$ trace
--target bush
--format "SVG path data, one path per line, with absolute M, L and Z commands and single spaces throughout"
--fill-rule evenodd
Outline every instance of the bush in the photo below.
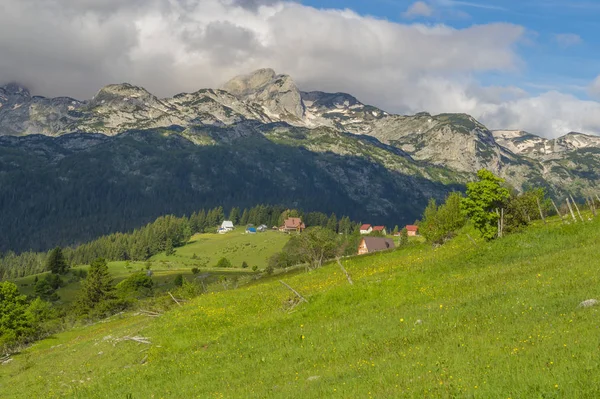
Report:
M 248 268 L 249 266 L 247 262 L 245 261 L 243 261 L 241 267 L 244 269 Z
M 198 275 L 200 273 L 200 269 L 196 267 L 195 267 L 191 269 L 191 271 L 194 275 Z
M 133 274 L 126 279 L 120 282 L 116 287 L 117 293 L 120 298 L 135 298 L 148 297 L 153 295 L 154 282 L 150 276 L 143 272 L 139 272 L 134 274 Z
M 175 278 L 174 281 L 174 285 L 177 287 L 181 287 L 183 284 L 184 279 L 182 274 L 178 274 Z
M 255 273 L 258 269 L 258 266 L 256 265 L 255 264 L 252 268 L 252 269 Z
M 231 268 L 232 266 L 231 262 L 227 259 L 228 258 L 222 257 L 217 263 L 215 267 L 220 268 Z

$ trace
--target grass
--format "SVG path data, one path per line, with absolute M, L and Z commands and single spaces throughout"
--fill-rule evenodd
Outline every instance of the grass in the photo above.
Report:
M 599 398 L 600 349 L 598 343 L 598 308 L 577 308 L 581 301 L 600 296 L 599 246 L 600 218 L 588 223 L 539 225 L 491 243 L 472 244 L 464 234 L 436 250 L 424 244 L 416 244 L 399 250 L 343 260 L 355 283 L 351 287 L 335 263 L 312 272 L 280 277 L 309 300 L 289 311 L 294 295 L 275 280 L 197 298 L 155 319 L 124 314 L 91 326 L 56 335 L 14 356 L 14 361 L 0 368 L 0 396 L 4 398 L 57 397 L 92 398 L 264 398 L 381 397 L 472 398 Z M 125 336 L 140 335 L 150 338 L 151 345 L 114 339 Z
M 109 270 L 114 279 L 115 284 L 123 280 L 132 274 L 145 269 L 148 264 L 152 271 L 156 289 L 160 291 L 167 291 L 174 288 L 173 282 L 176 275 L 181 274 L 188 280 L 192 280 L 194 276 L 190 270 L 195 267 L 199 268 L 203 274 L 207 274 L 206 283 L 214 282 L 221 276 L 229 277 L 234 276 L 248 276 L 254 274 L 251 267 L 256 265 L 261 270 L 266 267 L 269 257 L 283 248 L 291 236 L 275 232 L 269 232 L 257 234 L 244 234 L 237 231 L 227 234 L 198 234 L 192 237 L 186 246 L 177 248 L 174 255 L 167 256 L 163 253 L 154 256 L 147 262 L 135 262 L 117 261 L 108 263 Z M 72 280 L 72 272 L 62 278 L 69 283 L 57 290 L 62 304 L 69 304 L 75 299 L 80 288 L 80 282 Z M 13 280 L 18 285 L 21 292 L 28 295 L 34 295 L 34 281 L 36 277 L 43 278 L 47 273 L 43 273 Z M 214 268 L 217 262 L 221 257 L 226 257 L 233 263 L 233 268 L 229 269 Z M 247 262 L 249 266 L 246 270 L 241 268 L 243 260 Z M 74 269 L 87 269 L 89 266 L 79 266 Z
M 175 255 L 167 256 L 163 253 L 157 255 L 152 258 L 153 261 L 162 261 L 166 260 L 191 267 L 205 264 L 210 267 L 215 266 L 219 259 L 225 257 L 230 260 L 234 267 L 241 267 L 242 262 L 246 261 L 250 268 L 255 265 L 262 269 L 267 266 L 269 257 L 282 249 L 289 239 L 289 235 L 272 231 L 255 234 L 246 234 L 239 230 L 236 230 L 227 234 L 198 234 L 192 237 L 188 244 L 176 249 Z M 195 254 L 197 259 L 192 259 Z

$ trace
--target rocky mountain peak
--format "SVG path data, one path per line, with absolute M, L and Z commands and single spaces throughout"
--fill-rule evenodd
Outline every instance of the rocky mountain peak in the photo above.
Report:
M 31 96 L 29 89 L 24 86 L 16 82 L 12 82 L 0 87 L 0 101 L 7 101 L 9 96 L 10 97 L 30 98 Z
M 113 84 L 103 87 L 94 97 L 90 102 L 96 104 L 117 101 L 127 101 L 131 100 L 146 101 L 156 99 L 153 95 L 143 88 L 126 83 L 120 84 Z
M 287 75 L 277 75 L 273 69 L 260 69 L 249 74 L 237 76 L 224 84 L 221 88 L 241 99 L 244 100 L 261 104 L 269 116 L 289 122 L 301 121 L 304 116 L 305 109 L 299 90 L 291 77 Z

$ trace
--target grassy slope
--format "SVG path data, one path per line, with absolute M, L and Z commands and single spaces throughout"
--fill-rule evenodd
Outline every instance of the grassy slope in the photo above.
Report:
M 245 234 L 241 228 L 227 234 L 199 234 L 194 236 L 186 246 L 176 249 L 176 254 L 168 258 L 163 254 L 156 255 L 152 260 L 157 261 L 165 259 L 191 267 L 201 261 L 208 261 L 208 266 L 213 267 L 221 257 L 225 257 L 231 261 L 234 267 L 241 267 L 243 260 L 249 264 L 250 268 L 255 265 L 262 269 L 267 266 L 268 258 L 283 248 L 290 236 L 282 233 L 270 231 L 265 233 L 253 234 Z M 195 253 L 198 260 L 191 259 Z
M 162 398 L 261 397 L 447 397 L 506 398 L 599 397 L 600 354 L 598 344 L 598 308 L 578 309 L 580 301 L 599 296 L 600 219 L 588 224 L 539 226 L 490 244 L 480 242 L 476 248 L 463 236 L 436 250 L 421 244 L 394 252 L 345 260 L 345 265 L 356 283 L 350 286 L 335 264 L 313 272 L 283 278 L 311 301 L 288 314 L 282 310 L 293 295 L 275 280 L 199 298 L 156 319 L 122 316 L 88 327 L 61 334 L 37 344 L 14 358 L 13 362 L 0 368 L 0 397 Z M 139 334 L 150 338 L 152 346 L 129 341 L 114 343 L 111 337 Z
M 237 231 L 225 235 L 213 234 L 199 234 L 192 237 L 188 244 L 176 249 L 175 255 L 167 256 L 163 253 L 154 256 L 150 260 L 156 287 L 160 290 L 172 289 L 174 277 L 179 273 L 192 280 L 191 268 L 200 267 L 204 273 L 209 273 L 214 276 L 247 275 L 253 274 L 251 267 L 255 265 L 262 269 L 267 266 L 268 258 L 275 253 L 283 248 L 290 236 L 276 232 L 270 232 L 252 235 L 241 233 Z M 133 273 L 144 269 L 147 262 L 121 262 L 108 262 L 109 269 L 116 284 L 126 278 Z M 74 282 L 65 285 L 57 291 L 63 303 L 71 303 L 79 292 L 80 282 Z M 14 280 L 23 294 L 34 295 L 34 280 L 36 276 L 32 275 Z M 221 257 L 226 257 L 232 262 L 234 269 L 217 269 L 213 267 Z M 249 264 L 249 269 L 241 269 L 241 265 L 244 260 Z M 40 279 L 47 273 L 36 275 Z M 198 259 L 191 259 L 195 253 Z M 77 268 L 87 269 L 86 265 Z M 201 267 L 204 260 L 206 266 Z

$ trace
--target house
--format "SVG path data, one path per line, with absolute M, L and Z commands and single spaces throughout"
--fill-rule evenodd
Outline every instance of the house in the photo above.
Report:
M 409 236 L 417 236 L 419 227 L 415 225 L 407 225 L 406 228 L 408 237 Z
M 395 248 L 395 245 L 393 239 L 384 238 L 380 237 L 365 237 L 361 239 L 358 248 L 358 255 L 388 250 Z
M 385 226 L 375 226 L 372 231 L 375 232 L 380 232 L 383 236 L 387 235 L 387 232 Z
M 370 224 L 363 224 L 360 228 L 360 234 L 364 235 L 369 234 L 374 230 Z
M 246 229 L 246 233 L 249 234 L 255 234 L 257 233 L 257 229 L 254 227 L 249 227 Z
M 260 225 L 257 229 L 258 232 L 266 232 L 268 230 L 268 226 L 267 226 L 263 224 L 264 225 Z
M 300 218 L 294 218 L 292 217 L 285 220 L 284 225 L 278 229 L 282 232 L 302 232 L 306 227 L 305 225 Z
M 223 234 L 234 230 L 234 225 L 232 221 L 225 221 L 220 225 L 222 226 L 218 229 L 218 233 Z

